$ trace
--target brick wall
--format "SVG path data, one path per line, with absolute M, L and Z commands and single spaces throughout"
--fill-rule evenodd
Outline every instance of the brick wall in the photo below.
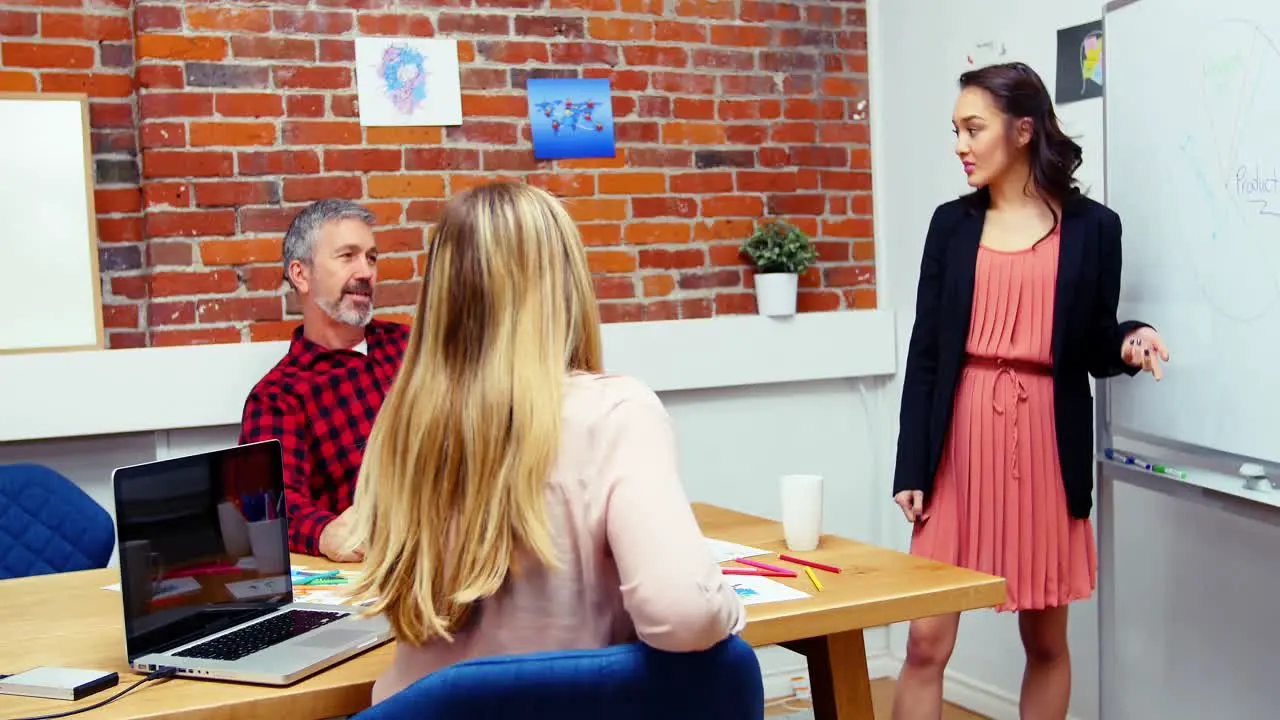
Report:
M 796 223 L 818 241 L 821 263 L 802 279 L 801 309 L 809 312 L 875 305 L 866 91 L 865 9 L 862 0 L 279 0 L 252 3 L 175 0 L 0 0 L 0 90 L 81 91 L 91 94 L 105 314 L 111 347 L 280 339 L 298 322 L 282 278 L 280 241 L 291 215 L 310 199 L 340 197 L 362 200 L 380 217 L 380 314 L 404 317 L 414 302 L 429 224 L 447 195 L 496 176 L 522 178 L 564 197 L 587 240 L 606 322 L 690 318 L 755 311 L 750 273 L 736 250 L 757 221 L 774 215 Z M 352 38 L 361 35 L 447 36 L 459 39 L 465 124 L 455 128 L 361 128 L 356 109 Z M 619 153 L 614 160 L 533 161 L 523 87 L 527 77 L 608 77 L 612 79 Z

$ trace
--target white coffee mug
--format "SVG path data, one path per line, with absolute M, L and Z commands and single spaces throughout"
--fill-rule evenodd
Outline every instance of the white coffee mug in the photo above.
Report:
M 818 547 L 821 534 L 822 518 L 822 476 L 809 474 L 784 475 L 780 480 L 780 487 L 784 536 L 788 549 L 794 551 L 811 551 Z

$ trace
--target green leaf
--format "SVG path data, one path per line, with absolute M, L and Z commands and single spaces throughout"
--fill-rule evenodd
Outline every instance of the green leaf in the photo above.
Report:
M 810 243 L 808 236 L 793 225 L 779 221 L 770 221 L 760 225 L 749 239 L 744 242 L 740 252 L 756 266 L 758 273 L 802 273 L 817 260 L 817 251 Z

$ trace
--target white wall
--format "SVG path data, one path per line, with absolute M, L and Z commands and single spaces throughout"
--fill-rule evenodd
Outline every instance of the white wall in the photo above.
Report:
M 951 121 L 959 74 L 970 67 L 966 59 L 971 53 L 979 64 L 1020 60 L 1037 69 L 1052 92 L 1056 77 L 1056 30 L 1101 17 L 1101 3 L 1096 0 L 974 0 L 960 4 L 949 0 L 873 0 L 870 36 L 874 172 L 877 199 L 876 231 L 881 236 L 878 275 L 889 291 L 888 305 L 896 309 L 899 368 L 904 367 L 913 316 L 920 258 L 929 219 L 934 207 L 967 191 L 961 166 L 955 155 Z M 948 699 L 995 718 L 1015 718 L 1022 668 L 1022 655 L 1015 615 L 982 610 L 963 615 L 957 647 L 950 664 L 946 693 Z M 1069 629 L 1073 658 L 1072 716 L 1079 718 L 1097 718 L 1098 661 L 1096 600 L 1073 604 Z M 1102 108 L 1100 99 L 1059 107 L 1066 131 L 1084 147 L 1084 162 L 1078 176 L 1092 197 L 1103 199 Z M 897 509 L 885 506 L 886 545 L 904 550 L 909 547 L 909 529 Z M 900 659 L 905 652 L 906 624 L 891 628 L 891 652 Z M 900 397 L 900 375 L 895 379 L 892 397 Z

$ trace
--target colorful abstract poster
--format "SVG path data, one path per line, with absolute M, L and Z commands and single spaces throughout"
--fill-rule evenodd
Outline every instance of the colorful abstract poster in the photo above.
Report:
M 1057 54 L 1055 103 L 1062 104 L 1103 96 L 1104 83 L 1104 42 L 1102 20 L 1057 30 Z
M 564 79 L 544 78 L 527 80 L 528 101 L 535 158 L 541 160 L 580 158 L 611 158 L 616 156 L 614 121 L 612 113 L 611 91 L 609 79 Z
M 356 79 L 360 120 L 362 126 L 449 126 L 462 124 L 462 110 L 457 40 L 410 37 L 366 37 L 355 39 Z

